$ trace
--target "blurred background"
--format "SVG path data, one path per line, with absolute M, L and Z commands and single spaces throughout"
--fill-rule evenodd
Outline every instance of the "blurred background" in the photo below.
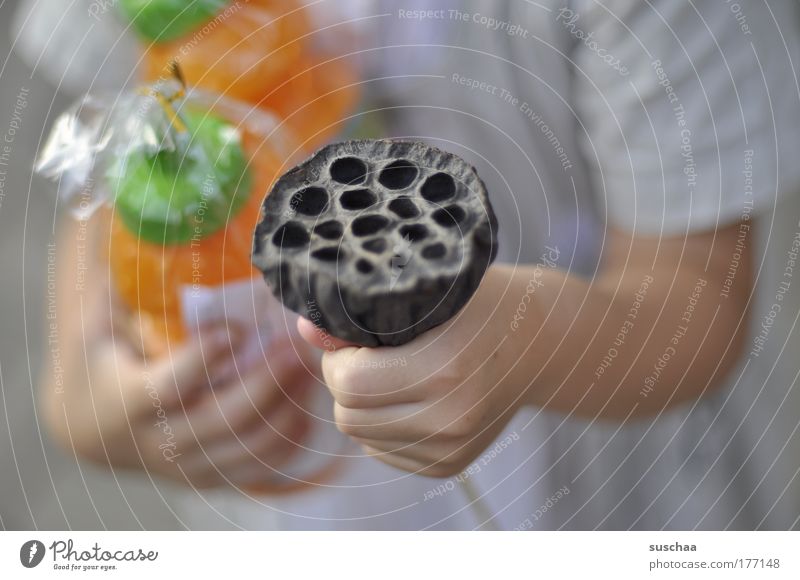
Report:
M 97 468 L 51 442 L 36 406 L 36 388 L 44 361 L 55 351 L 47 341 L 47 300 L 54 287 L 47 275 L 58 222 L 53 184 L 31 171 L 55 118 L 84 91 L 136 85 L 147 59 L 137 64 L 137 43 L 113 17 L 116 0 L 0 0 L 0 252 L 3 266 L 0 291 L 0 529 L 223 529 L 241 526 L 225 516 L 227 498 L 210 493 L 188 498 L 184 489 L 145 474 Z M 547 52 L 561 45 L 530 52 L 530 40 L 510 35 L 495 47 L 496 30 L 476 34 L 474 24 L 420 22 L 391 16 L 388 6 L 371 0 L 328 1 L 316 3 L 330 11 L 312 18 L 314 31 L 334 29 L 331 53 L 353 51 L 333 22 L 354 24 L 353 37 L 370 37 L 358 55 L 360 82 L 347 76 L 347 68 L 326 75 L 313 72 L 275 98 L 274 109 L 289 119 L 298 93 L 343 95 L 343 102 L 325 102 L 286 123 L 309 152 L 336 134 L 424 139 L 471 160 L 487 183 L 503 227 L 500 260 L 534 263 L 547 243 L 560 248 L 563 262 L 580 275 L 595 271 L 603 228 L 589 177 L 590 164 L 582 158 L 570 103 L 555 100 L 542 86 L 571 82 Z M 587 438 L 585 424 L 536 412 L 539 438 L 548 442 L 555 431 L 559 438 L 512 480 L 527 490 L 496 492 L 497 502 L 523 497 L 524 506 L 507 510 L 507 527 L 514 527 L 566 481 L 575 482 L 586 472 L 583 487 L 571 486 L 571 508 L 589 514 L 574 527 L 672 527 L 676 509 L 692 522 L 702 511 L 685 501 L 687 494 L 710 511 L 731 486 L 730 498 L 718 505 L 719 519 L 704 525 L 723 527 L 741 515 L 745 528 L 769 512 L 780 521 L 786 505 L 796 505 L 800 448 L 797 421 L 796 331 L 792 316 L 780 316 L 772 332 L 773 353 L 753 361 L 747 384 L 760 387 L 735 391 L 730 405 L 726 389 L 703 401 L 684 428 L 683 409 L 663 419 L 660 431 L 647 428 L 648 443 L 641 446 L 636 428 L 617 438 L 612 426 L 601 425 Z M 455 81 L 481 79 L 512 88 L 546 111 L 563 128 L 558 137 L 578 166 L 574 176 L 563 171 L 550 143 L 535 137 L 543 128 L 490 94 Z M 764 249 L 760 276 L 769 283 L 783 276 L 786 249 L 797 234 L 800 196 L 793 195 L 771 217 L 770 228 L 756 229 Z M 382 487 L 375 507 L 360 494 L 360 481 L 353 488 L 352 504 L 380 514 L 393 514 L 382 502 L 388 497 L 402 507 L 404 500 L 395 488 Z M 496 54 L 521 55 L 553 76 L 535 80 L 510 67 L 497 66 Z M 253 527 L 263 527 L 266 515 L 244 502 L 234 508 Z M 562 503 L 562 513 L 540 524 L 546 529 L 568 524 L 574 516 Z M 290 62 L 287 56 L 280 71 L 314 71 L 313 61 Z M 403 0 L 402 7 L 448 6 L 450 1 Z M 511 453 L 503 456 L 507 473 L 516 473 L 520 463 Z M 423 495 L 410 485 L 407 490 L 420 512 L 434 511 L 417 501 Z M 751 515 L 741 510 L 759 490 L 760 506 Z M 188 76 L 206 73 L 207 63 L 198 56 Z M 780 471 L 767 492 L 762 484 L 777 462 Z M 240 82 L 233 96 L 259 100 Z M 664 493 L 650 521 L 641 520 L 640 502 L 646 513 Z M 598 151 L 612 151 L 605 134 L 597 134 Z M 601 118 L 590 105 L 599 101 L 584 99 L 585 116 Z M 376 471 L 376 482 L 396 481 L 394 473 Z M 764 320 L 763 304 L 752 309 L 752 321 Z M 797 314 L 797 292 L 783 311 Z M 34 19 L 17 10 L 24 3 L 38 13 Z M 665 127 L 675 130 L 672 108 L 667 109 Z M 565 42 L 574 40 L 559 26 L 554 35 Z M 763 527 L 797 527 L 799 519 L 791 523 L 769 523 Z M 623 503 L 635 487 L 645 491 L 630 498 L 633 507 Z M 752 56 L 749 42 L 731 44 Z M 397 521 L 376 522 L 371 525 L 398 528 Z M 271 76 L 260 85 L 283 86 Z M 352 90 L 333 90 L 324 83 L 340 84 Z M 534 3 L 518 2 L 520 11 L 531 10 Z M 524 477 L 541 482 L 532 492 Z M 405 527 L 418 528 L 419 513 Z M 730 486 L 735 477 L 746 480 L 746 485 Z M 229 71 L 216 69 L 223 84 Z M 497 460 L 493 475 L 505 473 Z M 654 470 L 649 453 L 661 460 Z M 629 112 L 627 101 L 620 99 L 620 109 Z M 521 11 L 518 20 L 535 23 Z M 145 72 L 153 80 L 161 68 Z M 750 69 L 745 61 L 735 72 Z M 773 421 L 780 408 L 783 421 Z M 428 480 L 415 483 L 427 490 Z M 153 53 L 152 63 L 165 55 Z M 298 34 L 289 26 L 284 35 Z M 769 146 L 763 161 L 771 161 Z M 639 448 L 635 462 L 627 460 Z
M 18 0 L 0 1 L 0 124 L 4 129 L 10 125 L 21 93 L 27 102 L 10 146 L 10 161 L 0 199 L 0 250 L 3 272 L 0 281 L 0 454 L 0 527 L 4 529 L 173 529 L 180 526 L 170 510 L 172 488 L 166 484 L 155 484 L 147 478 L 99 470 L 84 462 L 80 466 L 74 456 L 54 446 L 40 426 L 35 407 L 35 386 L 40 369 L 46 341 L 44 311 L 47 287 L 47 245 L 52 241 L 54 232 L 53 199 L 48 193 L 53 188 L 40 178 L 31 176 L 36 150 L 46 135 L 46 124 L 73 99 L 59 92 L 48 82 L 31 73 L 31 69 L 11 50 L 14 37 L 11 26 Z

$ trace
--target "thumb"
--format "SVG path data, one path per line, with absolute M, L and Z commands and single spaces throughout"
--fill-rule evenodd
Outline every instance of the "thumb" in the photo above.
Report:
M 337 349 L 349 346 L 359 346 L 359 345 L 335 337 L 331 335 L 324 329 L 317 326 L 311 321 L 300 316 L 297 323 L 297 329 L 302 338 L 312 346 L 322 350 L 331 352 Z

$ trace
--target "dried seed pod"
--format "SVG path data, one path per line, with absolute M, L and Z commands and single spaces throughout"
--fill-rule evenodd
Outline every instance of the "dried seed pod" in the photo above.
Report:
M 253 260 L 276 296 L 287 307 L 312 320 L 318 326 L 334 336 L 366 346 L 400 345 L 452 317 L 468 302 L 497 251 L 497 223 L 484 186 L 474 169 L 459 157 L 418 142 L 359 140 L 329 145 L 279 179 L 264 202 L 262 219 L 255 231 Z

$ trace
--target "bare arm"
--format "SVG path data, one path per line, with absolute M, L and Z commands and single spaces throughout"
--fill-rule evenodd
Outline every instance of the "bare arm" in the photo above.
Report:
M 549 268 L 542 273 L 543 286 L 536 288 L 534 303 L 541 327 L 532 319 L 519 325 L 531 347 L 523 355 L 515 354 L 530 362 L 515 378 L 522 384 L 534 379 L 524 394 L 528 403 L 588 416 L 622 418 L 632 411 L 636 414 L 657 412 L 666 406 L 697 397 L 715 386 L 730 368 L 740 352 L 746 324 L 745 313 L 750 293 L 750 252 L 745 248 L 729 292 L 722 294 L 740 229 L 739 223 L 714 232 L 671 238 L 642 237 L 615 230 L 607 237 L 602 268 L 595 280 L 586 280 Z M 527 272 L 518 272 L 513 278 L 525 281 Z
M 727 297 L 721 297 L 740 227 L 736 224 L 715 232 L 661 240 L 613 231 L 607 236 L 602 271 L 590 281 L 551 266 L 493 266 L 470 302 L 453 320 L 400 347 L 358 348 L 339 343 L 335 351 L 323 354 L 323 374 L 336 401 L 334 411 L 339 429 L 361 442 L 367 452 L 395 467 L 440 478 L 460 471 L 498 435 L 520 407 L 528 404 L 585 417 L 622 420 L 631 415 L 646 415 L 699 396 L 716 386 L 737 358 L 742 344 L 746 307 L 750 293 L 749 252 L 745 250 Z M 301 332 L 310 343 L 325 347 L 310 321 L 301 322 Z M 387 361 L 403 361 L 400 366 L 380 364 Z

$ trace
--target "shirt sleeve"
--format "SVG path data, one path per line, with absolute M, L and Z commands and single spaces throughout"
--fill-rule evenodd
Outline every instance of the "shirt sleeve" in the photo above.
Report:
M 760 4 L 719 1 L 694 3 L 652 0 L 648 2 L 611 1 L 601 4 L 586 0 L 555 12 L 556 23 L 573 41 L 574 75 L 572 89 L 582 133 L 581 149 L 591 169 L 598 205 L 609 223 L 645 234 L 677 235 L 688 231 L 712 229 L 773 209 L 779 197 L 800 191 L 800 106 L 797 68 L 800 64 L 798 3 L 788 0 Z

